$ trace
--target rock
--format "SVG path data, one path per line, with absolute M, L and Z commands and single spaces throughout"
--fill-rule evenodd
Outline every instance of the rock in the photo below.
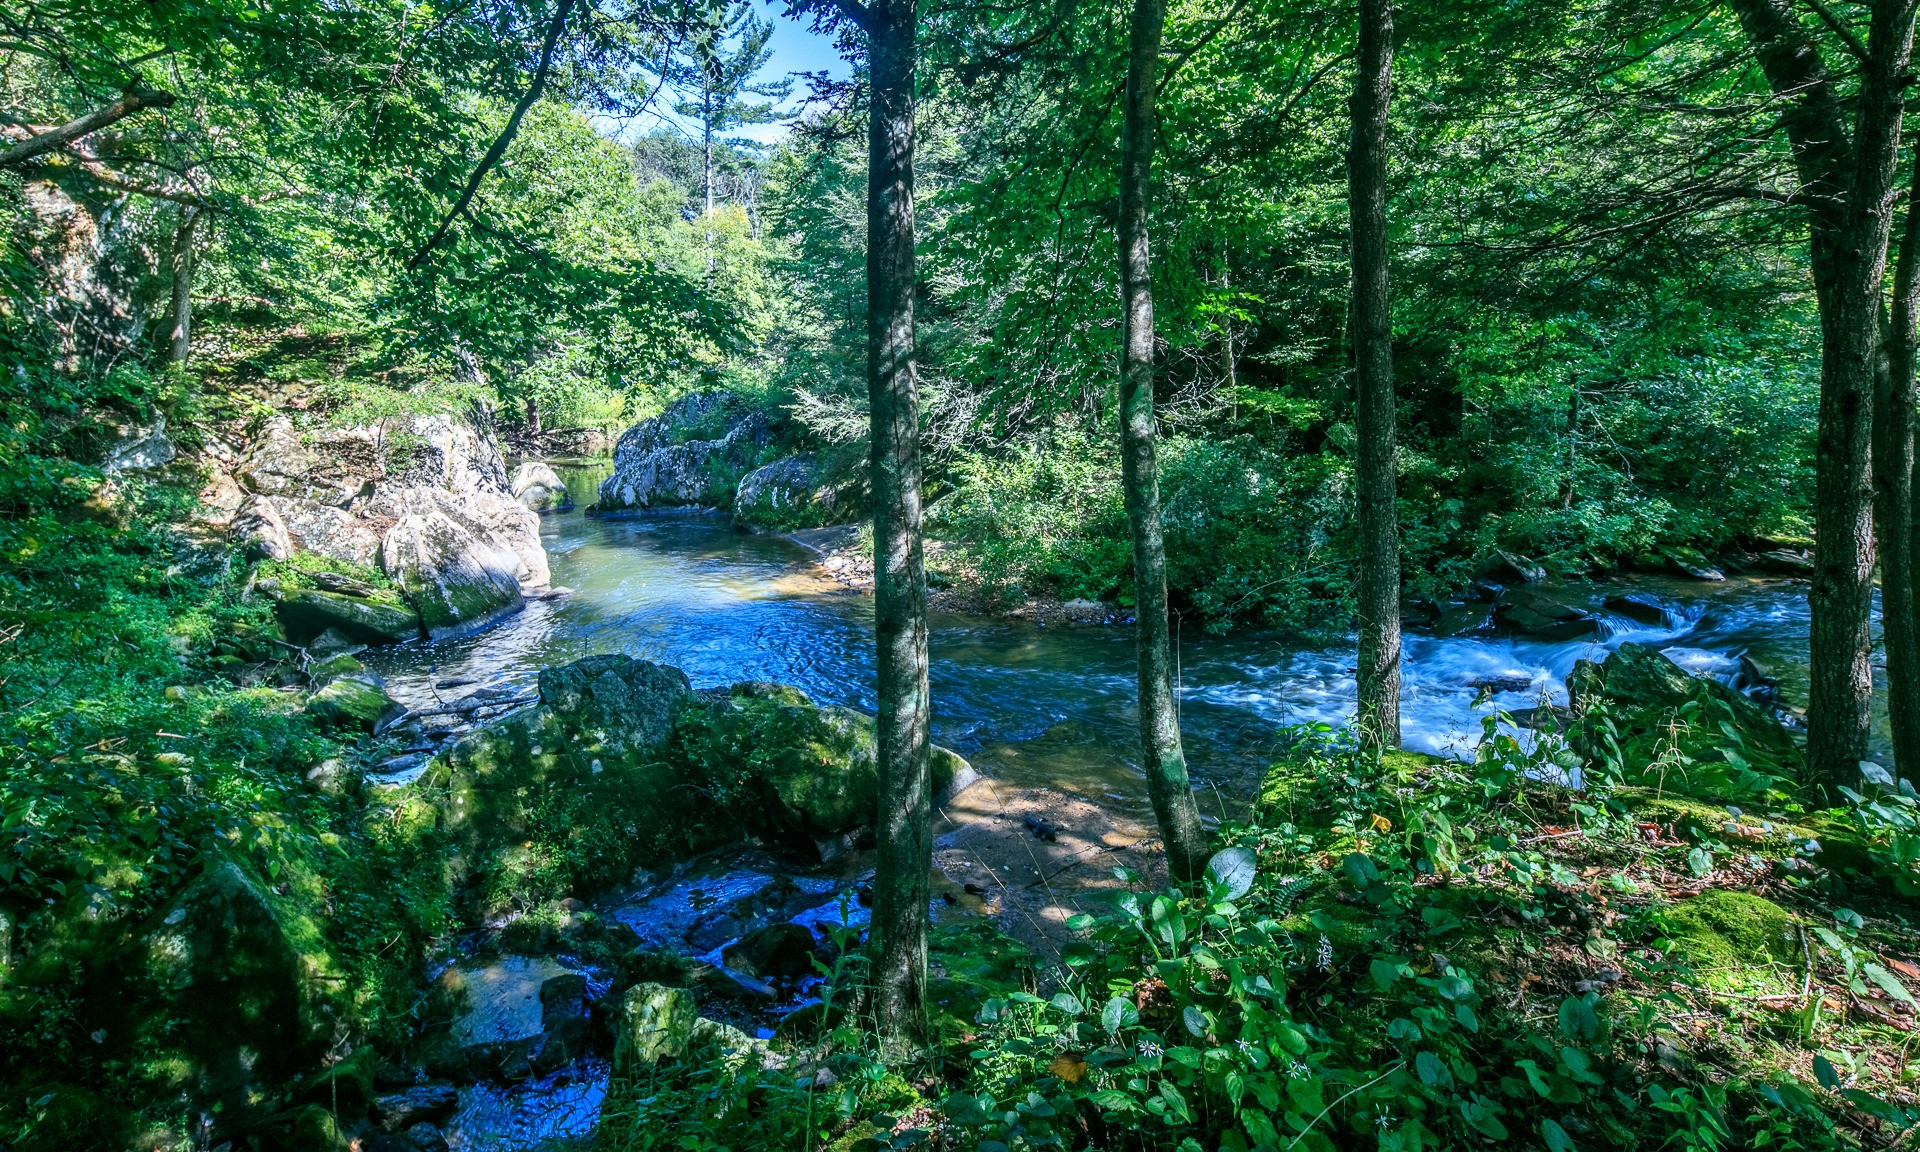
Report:
M 310 552 L 328 559 L 361 567 L 377 565 L 379 547 L 383 534 L 380 525 L 344 508 L 309 501 L 267 497 L 260 500 L 275 509 L 288 529 L 289 538 L 296 551 Z
M 383 567 L 413 605 L 430 638 L 437 640 L 462 635 L 481 628 L 524 607 L 519 579 L 515 574 L 518 557 L 513 551 L 488 547 L 441 512 L 404 516 L 388 531 L 381 548 Z
M 537 512 L 570 510 L 573 506 L 569 491 L 564 482 L 550 466 L 541 461 L 527 461 L 518 466 L 511 478 L 510 489 L 515 499 L 528 509 Z
M 108 452 L 101 465 L 101 470 L 109 474 L 158 470 L 176 458 L 177 452 L 166 431 L 166 420 L 163 413 L 155 417 L 152 423 L 127 430 Z
M 394 643 L 417 638 L 421 635 L 420 618 L 412 608 L 385 594 L 375 600 L 312 589 L 287 594 L 276 604 L 275 614 L 291 638 L 297 643 L 314 638 L 329 629 L 336 629 L 354 641 L 371 644 Z
M 689 840 L 699 822 L 688 819 L 686 809 L 696 802 L 684 779 L 657 754 L 693 693 L 680 670 L 606 654 L 541 672 L 538 704 L 512 712 L 469 733 L 431 762 L 424 779 L 440 805 L 446 829 L 459 847 L 461 874 L 475 879 L 512 872 L 519 847 L 528 841 L 536 813 L 563 797 L 577 815 L 573 836 L 607 847 L 605 882 L 624 876 L 638 863 L 666 858 L 694 847 Z
M 234 543 L 242 547 L 249 557 L 257 559 L 289 560 L 294 552 L 294 546 L 287 526 L 271 500 L 249 497 L 239 507 L 229 525 L 229 532 Z
M 366 672 L 365 665 L 354 657 L 351 650 L 337 650 L 332 654 L 309 665 L 307 673 L 312 683 L 317 687 L 322 687 L 342 677 Z M 340 634 L 329 630 L 333 636 Z
M 795 979 L 815 974 L 813 959 L 819 952 L 818 941 L 810 929 L 789 921 L 766 926 L 749 934 L 723 951 L 722 960 L 730 967 L 741 968 L 763 979 Z
M 1779 548 L 1761 552 L 1755 559 L 1754 568 L 1774 575 L 1791 576 L 1808 576 L 1814 571 L 1814 562 L 1810 550 Z
M 384 1132 L 402 1131 L 419 1123 L 440 1124 L 452 1116 L 459 1106 L 459 1091 L 451 1085 L 439 1084 L 418 1086 L 375 1099 L 372 1105 L 372 1120 Z
M 448 1152 L 450 1146 L 441 1130 L 433 1123 L 422 1122 L 411 1125 L 403 1131 L 394 1133 L 377 1133 L 360 1146 L 364 1152 Z
M 665 506 L 724 507 L 732 503 L 742 479 L 753 470 L 770 438 L 769 424 L 759 413 L 740 414 L 740 402 L 727 393 L 706 393 L 681 399 L 658 418 L 631 427 L 615 447 L 615 471 L 601 483 L 593 511 L 603 514 Z M 715 438 L 694 440 L 693 435 L 704 432 Z M 714 431 L 715 422 L 726 421 L 724 431 Z
M 1741 891 L 1715 889 L 1673 904 L 1663 912 L 1677 950 L 1699 969 L 1718 969 L 1722 981 L 1770 960 L 1785 965 L 1800 964 L 1802 957 L 1792 915 L 1782 907 L 1762 897 Z
M 1559 593 L 1529 585 L 1507 589 L 1495 611 L 1495 619 L 1505 627 L 1540 639 L 1564 641 L 1594 634 L 1598 629 L 1598 620 L 1593 614 L 1563 598 Z
M 584 1053 L 588 1031 L 585 976 L 547 957 L 506 956 L 489 963 L 455 966 L 436 981 L 435 996 L 453 1012 L 445 1027 L 436 1026 L 429 1038 L 429 1067 L 443 1075 L 473 1077 L 497 1076 L 511 1080 L 555 1070 Z
M 329 627 L 310 640 L 305 646 L 310 656 L 323 662 L 341 656 L 356 656 L 366 651 L 367 645 L 358 642 L 337 628 Z
M 859 512 L 851 485 L 823 485 L 817 458 L 808 452 L 778 460 L 747 473 L 740 481 L 732 504 L 736 522 L 763 528 L 788 530 L 821 526 L 839 521 Z
M 1682 546 L 1663 546 L 1656 548 L 1651 558 L 1642 562 L 1655 571 L 1669 571 L 1698 580 L 1712 582 L 1724 581 L 1726 575 L 1702 554 L 1693 548 Z
M 364 672 L 335 679 L 312 695 L 304 708 L 307 714 L 336 727 L 355 728 L 368 733 L 377 733 L 405 713 L 405 709 L 386 694 L 383 679 L 372 673 Z
M 357 791 L 364 774 L 359 769 L 338 758 L 329 758 L 316 765 L 306 773 L 305 778 L 317 791 L 330 796 L 341 796 L 350 795 Z
M 1433 625 L 1433 636 L 1443 639 L 1458 635 L 1482 631 L 1490 626 L 1493 612 L 1492 605 L 1477 602 L 1451 606 L 1442 612 Z
M 1520 584 L 1535 583 L 1545 579 L 1546 573 L 1543 568 L 1529 559 L 1507 551 L 1496 550 L 1480 575 L 1498 584 Z
M 1061 606 L 1062 612 L 1069 618 L 1078 622 L 1090 622 L 1104 619 L 1111 610 L 1108 606 L 1100 602 L 1082 598 L 1067 600 Z
M 1641 593 L 1624 593 L 1607 597 L 1602 606 L 1607 610 L 1641 624 L 1654 627 L 1668 626 L 1670 619 L 1666 607 L 1656 599 Z
M 1623 763 L 1633 769 L 1656 763 L 1665 747 L 1674 744 L 1693 762 L 1683 774 L 1669 774 L 1662 783 L 1667 789 L 1705 798 L 1743 799 L 1799 777 L 1803 757 L 1791 736 L 1765 706 L 1716 679 L 1691 675 L 1671 658 L 1647 645 L 1626 643 L 1597 665 L 1582 660 L 1569 677 L 1570 699 L 1583 721 L 1569 732 L 1571 744 L 1591 764 L 1605 764 L 1610 744 L 1618 746 Z M 1604 705 L 1612 727 L 1603 731 L 1592 714 L 1597 705 Z
M 694 999 L 686 990 L 653 983 L 641 983 L 629 988 L 622 997 L 615 1023 L 614 1069 L 616 1075 L 631 1075 L 644 1066 L 652 1066 L 664 1059 L 675 1059 L 686 1053 L 692 1041 L 697 1015 Z
M 291 859 L 273 885 L 266 882 L 245 862 L 214 849 L 205 856 L 200 875 L 134 934 L 140 993 L 119 992 L 93 1017 L 104 1031 L 98 1058 L 126 1058 L 176 1079 L 175 1088 L 205 1106 L 220 1105 L 226 1122 L 241 1124 L 278 1099 L 281 1085 L 320 1063 L 337 1035 L 354 1020 L 349 981 L 327 952 L 322 928 L 324 884 Z
M 1507 693 L 1529 691 L 1533 686 L 1533 677 L 1524 673 L 1505 673 L 1480 676 L 1468 681 L 1468 686 L 1485 693 Z
M 784 1062 L 772 1053 L 768 1043 L 750 1036 L 740 1029 L 723 1022 L 701 1017 L 695 1020 L 690 1036 L 689 1049 L 698 1052 L 709 1052 L 732 1064 L 741 1064 L 750 1059 L 756 1059 L 765 1067 L 776 1067 Z

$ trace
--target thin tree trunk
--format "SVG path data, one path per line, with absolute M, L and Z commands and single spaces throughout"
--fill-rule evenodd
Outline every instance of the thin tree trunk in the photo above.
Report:
M 1118 243 L 1123 299 L 1123 339 L 1120 372 L 1120 428 L 1123 486 L 1133 549 L 1140 735 L 1150 798 L 1160 826 L 1171 872 L 1181 883 L 1198 879 L 1207 863 L 1206 839 L 1189 783 L 1174 693 L 1165 572 L 1166 560 L 1157 479 L 1154 397 L 1154 328 L 1150 257 L 1150 187 L 1155 137 L 1156 72 L 1164 22 L 1164 0 L 1136 0 L 1132 16 L 1122 138 Z
M 529 396 L 526 400 L 525 409 L 526 423 L 529 434 L 534 437 L 538 437 L 542 433 L 541 422 L 541 415 L 537 397 Z
M 172 317 L 169 362 L 175 369 L 184 369 L 190 356 L 192 311 L 191 292 L 196 259 L 195 244 L 196 225 L 201 210 L 194 206 L 184 206 L 176 233 L 172 269 Z
M 871 942 L 874 1015 L 883 1045 L 896 1055 L 924 1041 L 929 879 L 932 863 L 928 664 L 914 317 L 915 256 L 914 197 L 916 0 L 882 0 L 868 8 L 871 97 L 869 146 L 867 286 L 868 368 L 874 525 L 880 804 Z
M 1374 747 L 1391 748 L 1400 743 L 1400 567 L 1395 478 L 1396 420 L 1391 339 L 1391 304 L 1386 229 L 1386 171 L 1393 33 L 1390 0 L 1359 0 L 1358 57 L 1355 86 L 1350 104 L 1351 130 L 1348 165 L 1352 274 L 1352 338 L 1355 360 L 1359 558 L 1358 726 L 1363 740 Z
M 713 121 L 712 94 L 710 83 L 703 95 L 703 160 L 704 218 L 706 222 L 707 272 L 710 277 L 715 269 L 714 235 L 712 222 L 714 204 L 713 189 Z
M 1916 166 L 1896 269 L 1885 362 L 1874 415 L 1874 464 L 1876 540 L 1880 564 L 1883 631 L 1887 665 L 1888 704 L 1895 766 L 1908 775 L 1920 775 L 1920 631 L 1916 631 L 1914 510 L 1912 501 L 1915 463 L 1916 365 L 1916 319 L 1920 317 L 1920 202 L 1920 166 Z
M 1892 188 L 1901 129 L 1902 87 L 1912 48 L 1913 17 L 1904 0 L 1874 0 L 1858 99 L 1857 132 L 1850 141 L 1842 104 L 1818 52 L 1788 0 L 1732 0 L 1771 88 L 1784 104 L 1781 121 L 1790 139 L 1810 222 L 1810 265 L 1822 326 L 1822 365 L 1815 468 L 1815 569 L 1809 593 L 1811 620 L 1807 757 L 1810 782 L 1828 790 L 1856 782 L 1869 741 L 1872 680 L 1869 656 L 1873 551 L 1871 442 L 1885 262 L 1891 228 Z

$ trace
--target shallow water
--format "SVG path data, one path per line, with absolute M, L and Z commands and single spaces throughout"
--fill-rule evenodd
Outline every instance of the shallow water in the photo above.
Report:
M 476 637 L 382 651 L 373 660 L 403 704 L 422 709 L 492 686 L 529 693 L 541 667 L 613 651 L 681 667 L 702 688 L 753 679 L 797 685 L 818 701 L 873 710 L 871 600 L 818 575 L 809 552 L 784 538 L 736 533 L 721 519 L 685 513 L 612 520 L 571 513 L 546 516 L 543 527 L 555 583 L 576 590 L 568 599 L 530 603 L 522 614 Z M 982 771 L 1027 784 L 1050 784 L 1145 812 L 1144 780 L 1135 755 L 1133 640 L 1128 629 L 937 617 L 932 621 L 931 672 L 936 739 L 970 757 Z M 1641 578 L 1581 587 L 1594 604 L 1616 590 L 1644 591 L 1670 606 L 1668 625 L 1655 628 L 1610 616 L 1603 639 L 1559 643 L 1508 637 L 1405 637 L 1404 738 L 1410 747 L 1450 754 L 1470 749 L 1487 714 L 1565 700 L 1564 679 L 1579 658 L 1596 658 L 1628 639 L 1654 644 L 1706 675 L 1727 673 L 1745 652 L 1780 679 L 1788 702 L 1804 700 L 1807 609 L 1803 588 L 1783 582 L 1733 579 L 1721 584 Z M 1351 719 L 1355 689 L 1352 647 L 1305 645 L 1263 635 L 1207 636 L 1187 627 L 1178 636 L 1182 719 L 1197 788 L 1245 798 L 1287 724 Z M 591 500 L 590 473 L 575 500 Z M 1500 680 L 1491 695 L 1475 685 Z

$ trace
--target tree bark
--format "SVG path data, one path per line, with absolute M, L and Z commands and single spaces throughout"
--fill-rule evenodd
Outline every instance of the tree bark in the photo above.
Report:
M 1156 72 L 1164 25 L 1164 0 L 1136 0 L 1132 15 L 1121 146 L 1118 240 L 1123 317 L 1119 415 L 1124 494 L 1132 542 L 1135 593 L 1139 726 L 1149 794 L 1163 837 L 1170 869 L 1176 880 L 1191 883 L 1204 872 L 1207 842 L 1189 783 L 1174 692 L 1165 572 L 1166 560 L 1157 479 L 1154 397 L 1154 328 L 1150 249 L 1150 187 L 1155 139 Z
M 538 437 L 542 432 L 540 407 L 536 396 L 528 396 L 525 403 L 525 420 L 528 432 L 532 437 Z
M 1884 367 L 1876 396 L 1873 450 L 1876 538 L 1880 566 L 1883 633 L 1886 652 L 1889 717 L 1895 764 L 1899 771 L 1920 776 L 1920 631 L 1916 631 L 1914 505 L 1916 385 L 1916 321 L 1920 316 L 1920 192 L 1920 166 L 1916 165 L 1896 268 Z
M 1395 477 L 1396 419 L 1391 338 L 1391 303 L 1386 228 L 1386 171 L 1393 32 L 1390 0 L 1360 0 L 1356 81 L 1350 103 L 1351 131 L 1347 161 L 1351 228 L 1352 336 L 1355 364 L 1359 560 L 1358 601 L 1358 725 L 1362 740 L 1372 747 L 1391 748 L 1400 744 L 1401 635 L 1400 630 L 1400 564 Z
M 1731 0 L 1758 62 L 1779 99 L 1809 219 L 1811 272 L 1822 326 L 1822 362 L 1814 491 L 1815 569 L 1809 594 L 1811 621 L 1807 758 L 1811 783 L 1829 790 L 1858 781 L 1858 763 L 1867 755 L 1871 704 L 1870 627 L 1873 554 L 1871 441 L 1885 263 L 1891 227 L 1893 181 L 1901 130 L 1903 92 L 1912 45 L 1913 17 L 1904 0 L 1872 0 L 1866 58 L 1861 67 L 1856 134 L 1849 140 L 1842 103 L 1815 45 L 1787 0 Z
M 875 897 L 870 935 L 874 1015 L 884 1048 L 896 1055 L 924 1041 L 929 879 L 932 864 L 928 665 L 914 316 L 915 256 L 914 199 L 916 0 L 882 0 L 866 9 L 869 44 L 871 97 L 869 143 L 867 287 L 868 371 L 874 525 L 880 803 Z
M 144 109 L 169 107 L 178 99 L 173 93 L 131 87 L 114 103 L 81 116 L 65 124 L 40 133 L 0 153 L 0 168 L 15 166 L 69 145 L 83 137 Z
M 190 356 L 192 308 L 191 292 L 196 259 L 195 242 L 196 225 L 201 212 L 200 208 L 191 205 L 182 207 L 180 222 L 176 230 L 172 267 L 172 315 L 169 362 L 174 369 L 184 369 Z

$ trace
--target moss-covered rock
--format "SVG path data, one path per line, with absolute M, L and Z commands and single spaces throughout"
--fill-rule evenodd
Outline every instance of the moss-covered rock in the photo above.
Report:
M 694 997 L 687 990 L 653 983 L 641 983 L 629 988 L 622 997 L 615 1023 L 614 1067 L 616 1074 L 631 1074 L 640 1068 L 684 1055 L 692 1042 L 698 1016 Z
M 304 589 L 290 593 L 278 602 L 275 609 L 276 615 L 293 643 L 305 643 L 332 627 L 359 643 L 383 644 L 415 639 L 421 635 L 421 624 L 417 611 L 394 594 L 383 590 L 364 597 L 315 589 Z
M 1802 957 L 1793 915 L 1775 903 L 1746 891 L 1712 890 L 1676 904 L 1664 913 L 1675 949 L 1707 977 L 1725 973 L 1746 973 L 1769 961 L 1794 966 Z
M 1570 697 L 1578 717 L 1568 736 L 1590 770 L 1622 772 L 1629 783 L 1655 784 L 1664 789 L 1707 798 L 1740 799 L 1762 795 L 1800 779 L 1804 757 L 1790 734 L 1762 705 L 1716 680 L 1692 675 L 1662 653 L 1645 645 L 1626 643 L 1598 665 L 1582 661 L 1569 679 Z
M 515 574 L 520 562 L 513 550 L 473 533 L 439 510 L 404 516 L 389 529 L 382 543 L 381 555 L 385 570 L 413 605 L 429 637 L 438 640 L 474 632 L 522 608 L 521 584 Z
M 307 714 L 327 724 L 343 728 L 355 728 L 365 732 L 377 732 L 402 714 L 405 710 L 386 693 L 383 679 L 372 673 L 362 672 L 333 679 L 315 692 L 305 705 Z

